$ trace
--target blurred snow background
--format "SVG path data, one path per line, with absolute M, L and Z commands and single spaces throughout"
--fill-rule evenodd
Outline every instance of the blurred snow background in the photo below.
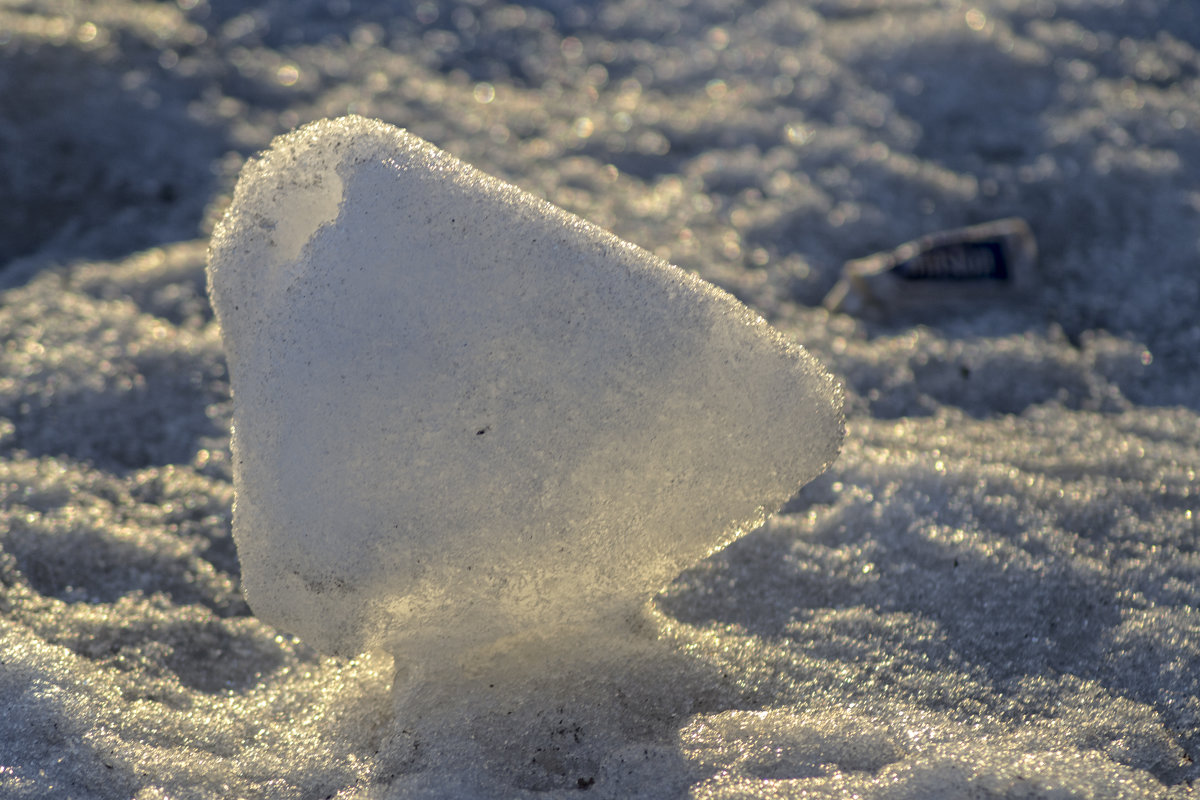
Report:
M 7 797 L 140 797 L 513 796 L 523 792 L 661 797 L 964 797 L 1190 797 L 1200 742 L 1200 384 L 1200 6 L 1179 0 L 814 0 L 807 2 L 440 3 L 0 0 L 0 355 L 0 793 Z M 682 575 L 657 599 L 653 616 L 679 662 L 614 668 L 600 686 L 630 709 L 626 722 L 564 736 L 554 725 L 480 743 L 495 767 L 483 777 L 397 749 L 382 660 L 329 661 L 248 616 L 229 533 L 228 389 L 219 339 L 204 292 L 204 240 L 245 157 L 297 123 L 350 112 L 383 118 L 730 289 L 811 350 L 847 383 L 849 425 L 843 458 L 759 531 Z M 1028 218 L 1041 244 L 1040 291 L 1022 306 L 941 308 L 873 324 L 816 309 L 844 261 L 932 231 L 1012 215 Z

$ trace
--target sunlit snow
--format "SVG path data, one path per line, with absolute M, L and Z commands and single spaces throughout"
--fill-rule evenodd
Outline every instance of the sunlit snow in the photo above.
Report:
M 962 797 L 1185 800 L 1200 778 L 1200 284 L 1200 4 L 1178 0 L 766 0 L 757 3 L 290 0 L 286 3 L 11 0 L 0 4 L 0 798 L 36 800 L 531 798 L 958 800 Z M 593 462 L 536 474 L 559 500 L 631 495 L 644 503 L 588 511 L 648 533 L 598 564 L 660 565 L 585 605 L 562 586 L 528 594 L 565 613 L 539 626 L 493 584 L 442 576 L 484 600 L 496 630 L 421 647 L 402 633 L 483 629 L 448 603 L 432 625 L 391 611 L 324 644 L 351 651 L 374 635 L 394 653 L 326 656 L 263 605 L 270 562 L 242 571 L 233 538 L 232 373 L 239 404 L 255 379 L 227 342 L 239 336 L 236 315 L 216 319 L 206 288 L 206 252 L 242 171 L 281 158 L 271 140 L 315 120 L 353 114 L 384 120 L 723 289 L 822 363 L 844 389 L 845 435 L 838 458 L 753 531 L 693 562 L 806 470 L 679 541 L 689 551 L 663 557 L 664 528 L 635 524 L 657 507 L 592 450 Z M 867 287 L 875 303 L 821 307 L 849 262 L 1011 217 L 1026 220 L 1037 242 L 1037 263 L 1017 295 L 938 281 Z M 337 251 L 343 193 L 395 182 L 394 166 L 347 167 L 274 169 L 280 191 L 263 202 L 259 296 L 285 293 L 293 271 Z M 466 552 L 484 508 L 500 522 L 520 517 L 481 469 L 478 493 L 424 476 L 416 506 L 443 523 L 407 530 L 454 543 L 454 563 L 520 575 L 521 564 Z M 444 388 L 447 447 L 516 464 L 515 386 L 472 362 L 489 379 L 472 397 Z M 376 408 L 318 408 L 300 391 L 279 406 L 317 419 L 280 431 L 310 449 L 274 466 L 309 476 L 316 517 L 351 504 L 324 489 L 379 495 L 347 480 L 353 453 L 322 454 L 320 435 Z M 432 330 L 478 329 L 501 311 L 496 292 L 459 280 L 454 314 L 405 298 Z M 278 326 L 317 354 L 335 345 L 332 308 L 277 302 L 240 311 L 296 310 Z M 600 336 L 663 362 L 662 315 L 713 304 L 648 302 L 630 337 Z M 788 398 L 754 457 L 764 466 L 794 463 L 798 398 Z M 691 467 L 678 449 L 640 440 L 624 457 Z M 539 508 L 541 545 L 590 530 Z M 368 342 L 389 374 L 420 359 L 385 340 Z M 692 520 L 728 502 L 723 492 L 660 513 Z M 537 336 L 504 342 L 589 353 L 582 338 Z M 774 366 L 720 398 L 764 398 L 763 373 L 796 380 Z M 386 550 L 364 567 L 378 586 L 404 555 Z M 747 330 L 748 348 L 727 341 L 717 351 L 784 357 Z M 379 447 L 416 434 L 396 421 L 384 414 Z M 332 575 L 317 544 L 292 567 Z M 672 334 L 683 349 L 710 341 L 685 324 Z M 395 219 L 395 196 L 355 208 Z M 343 339 L 383 323 L 351 314 Z M 637 433 L 609 425 L 594 432 L 617 444 Z M 565 290 L 565 284 L 531 281 L 532 298 Z M 386 516 L 386 504 L 363 502 L 354 517 Z M 758 477 L 717 477 L 715 485 L 761 486 Z M 555 307 L 529 318 L 562 331 Z M 396 476 L 416 469 L 399 455 L 383 467 Z M 648 387 L 680 375 L 673 358 Z M 513 497 L 536 495 L 528 472 Z M 613 365 L 620 347 L 588 357 Z M 601 394 L 580 409 L 610 410 Z
M 248 166 L 211 248 L 210 280 L 234 387 L 235 530 L 247 598 L 258 616 L 320 648 L 348 655 L 382 647 L 402 661 L 440 663 L 499 639 L 534 632 L 541 638 L 620 625 L 681 569 L 752 528 L 831 462 L 841 441 L 840 390 L 815 361 L 727 294 L 578 218 L 469 167 L 411 134 L 377 122 L 351 117 L 316 123 L 275 141 L 270 152 Z

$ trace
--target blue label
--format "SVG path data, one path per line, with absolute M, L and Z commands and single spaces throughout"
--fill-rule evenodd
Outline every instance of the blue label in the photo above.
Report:
M 972 281 L 983 280 L 1007 281 L 1010 277 L 1002 243 L 996 239 L 988 241 L 960 242 L 934 246 L 923 251 L 914 257 L 896 264 L 890 271 L 906 280 Z

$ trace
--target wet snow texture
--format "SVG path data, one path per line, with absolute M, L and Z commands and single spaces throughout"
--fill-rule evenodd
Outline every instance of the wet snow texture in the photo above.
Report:
M 846 797 L 1185 796 L 1200 773 L 1200 561 L 1198 555 L 1197 232 L 1200 228 L 1200 10 L 1185 2 L 779 0 L 738 11 L 717 3 L 576 5 L 298 3 L 45 3 L 0 5 L 0 172 L 2 257 L 0 459 L 0 793 L 7 797 L 310 797 L 511 796 L 536 790 L 616 797 Z M 478 710 L 480 769 L 437 758 L 390 716 L 390 663 L 326 660 L 248 615 L 230 537 L 229 392 L 220 341 L 203 289 L 204 234 L 245 156 L 297 123 L 350 111 L 385 118 L 732 291 L 810 349 L 846 382 L 849 424 L 842 458 L 756 533 L 677 578 L 654 602 L 644 636 L 536 699 L 516 685 L 509 704 Z M 942 228 L 1012 215 L 1029 218 L 1042 246 L 1041 292 L 1024 307 L 970 308 L 868 324 L 814 310 L 844 260 Z

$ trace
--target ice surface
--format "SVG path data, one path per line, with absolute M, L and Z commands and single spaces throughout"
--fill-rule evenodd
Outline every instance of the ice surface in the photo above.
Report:
M 534 635 L 541 639 L 620 625 L 680 570 L 751 529 L 833 461 L 841 440 L 840 389 L 818 363 L 728 294 L 511 185 L 482 174 L 408 132 L 357 116 L 311 124 L 274 141 L 270 151 L 246 167 L 227 215 L 213 236 L 209 279 L 231 372 L 234 400 L 235 529 L 246 596 L 258 616 L 324 650 L 347 655 L 384 648 L 403 661 L 440 664 L 507 638 Z
M 1200 227 L 1200 4 L 1170 0 L 1087 2 L 1080 0 L 765 0 L 759 4 L 455 0 L 444 3 L 306 0 L 278 3 L 17 0 L 0 4 L 0 196 L 0 253 L 25 253 L 0 271 L 0 798 L 214 798 L 781 798 L 1194 798 L 1200 774 L 1200 391 L 1197 259 Z M 244 158 L 304 121 L 353 112 L 388 120 L 735 293 L 845 381 L 847 433 L 839 459 L 754 532 L 685 571 L 655 598 L 639 635 L 580 637 L 587 660 L 526 648 L 497 656 L 512 669 L 491 707 L 451 702 L 440 731 L 393 705 L 391 657 L 326 658 L 250 614 L 231 535 L 230 398 L 223 345 L 205 293 L 206 226 L 222 212 Z M 1012 215 L 1028 218 L 1039 242 L 1039 275 L 1026 303 L 924 313 L 900 325 L 816 309 L 846 261 L 933 232 Z

